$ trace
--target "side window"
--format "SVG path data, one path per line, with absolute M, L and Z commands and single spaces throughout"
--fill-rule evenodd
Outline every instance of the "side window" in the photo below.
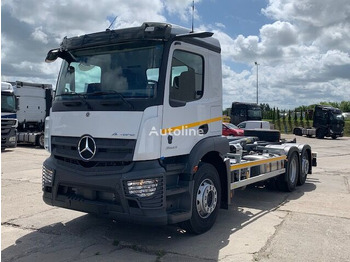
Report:
M 173 54 L 172 63 L 171 73 L 170 90 L 170 103 L 173 107 L 172 101 L 183 103 L 194 101 L 200 99 L 203 95 L 203 77 L 204 65 L 203 57 L 199 55 L 179 50 L 175 50 Z

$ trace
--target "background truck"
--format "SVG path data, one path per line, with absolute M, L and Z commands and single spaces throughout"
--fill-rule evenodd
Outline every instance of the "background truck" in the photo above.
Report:
M 258 104 L 252 103 L 233 102 L 232 104 L 231 111 L 231 123 L 232 123 L 236 125 L 244 121 L 253 120 L 262 120 L 262 112 L 261 108 Z
M 48 84 L 31 83 L 25 82 L 17 81 L 12 83 L 14 88 L 14 93 L 17 99 L 18 103 L 17 111 L 16 112 L 18 121 L 17 134 L 17 143 L 31 143 L 39 146 L 44 147 L 44 129 L 45 119 L 49 114 L 52 103 L 52 85 Z
M 305 135 L 310 137 L 314 136 L 322 140 L 325 137 L 331 137 L 334 139 L 343 136 L 345 123 L 344 118 L 340 109 L 330 106 L 316 105 L 313 116 L 313 127 L 309 128 L 297 127 L 293 129 L 293 134 L 300 136 Z
M 64 39 L 60 47 L 49 51 L 46 58 L 47 63 L 54 61 L 59 57 L 63 59 L 50 116 L 46 118 L 45 133 L 45 147 L 51 154 L 43 163 L 42 176 L 43 199 L 47 204 L 134 222 L 159 225 L 178 223 L 189 232 L 199 234 L 211 229 L 216 219 L 219 208 L 229 208 L 234 190 L 255 183 L 263 181 L 282 190 L 293 191 L 297 185 L 302 185 L 316 163 L 316 158 L 309 145 L 281 142 L 270 143 L 251 138 L 229 138 L 222 136 L 222 69 L 220 44 L 209 32 L 193 33 L 187 29 L 163 23 L 145 23 L 139 27 L 107 31 Z
M 16 130 L 18 122 L 16 117 L 16 111 L 17 105 L 16 98 L 14 93 L 13 86 L 9 83 L 5 82 L 1 82 L 1 149 L 4 150 L 5 148 L 16 147 L 17 143 L 16 134 Z

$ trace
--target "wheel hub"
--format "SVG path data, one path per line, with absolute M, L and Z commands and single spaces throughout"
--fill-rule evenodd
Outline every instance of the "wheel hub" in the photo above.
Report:
M 307 158 L 303 158 L 302 161 L 302 170 L 303 174 L 307 175 L 306 174 L 308 173 L 309 167 L 309 162 Z
M 207 218 L 214 211 L 217 204 L 217 192 L 216 188 L 213 183 L 210 179 L 205 179 L 200 185 L 197 192 L 196 203 L 197 213 L 198 211 L 199 216 L 203 218 Z
M 294 157 L 291 161 L 290 165 L 289 176 L 290 182 L 292 182 L 292 184 L 295 180 L 297 175 L 297 162 L 295 158 Z

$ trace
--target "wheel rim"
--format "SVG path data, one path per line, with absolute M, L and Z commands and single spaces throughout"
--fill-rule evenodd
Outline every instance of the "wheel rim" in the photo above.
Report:
M 309 167 L 309 161 L 307 156 L 305 154 L 302 159 L 302 175 L 304 176 L 308 173 Z
M 290 163 L 289 172 L 289 178 L 291 183 L 294 183 L 295 179 L 296 181 L 297 171 L 297 161 L 295 157 L 294 156 Z
M 204 179 L 206 180 L 203 180 L 199 187 L 197 191 L 196 202 L 197 211 L 200 217 L 203 218 L 207 218 L 214 211 L 217 204 L 217 190 L 213 182 L 209 179 Z

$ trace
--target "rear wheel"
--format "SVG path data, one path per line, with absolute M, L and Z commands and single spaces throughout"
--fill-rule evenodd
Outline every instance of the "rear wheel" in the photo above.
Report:
M 289 192 L 293 191 L 296 187 L 299 176 L 299 158 L 298 154 L 295 150 L 294 152 L 292 152 L 288 158 L 287 164 L 286 173 L 278 177 L 277 181 L 277 185 L 280 190 Z
M 44 135 L 43 133 L 39 135 L 36 137 L 36 145 L 42 147 L 40 148 L 44 148 Z
M 301 171 L 298 180 L 298 185 L 303 185 L 305 183 L 310 166 L 309 154 L 305 151 L 302 153 L 301 160 Z
M 221 199 L 221 188 L 220 181 L 218 173 L 216 169 L 213 165 L 206 163 L 201 163 L 198 170 L 195 174 L 194 192 L 192 202 L 192 215 L 190 219 L 182 223 L 181 226 L 187 231 L 191 233 L 198 234 L 204 233 L 210 229 L 214 225 L 218 212 Z

